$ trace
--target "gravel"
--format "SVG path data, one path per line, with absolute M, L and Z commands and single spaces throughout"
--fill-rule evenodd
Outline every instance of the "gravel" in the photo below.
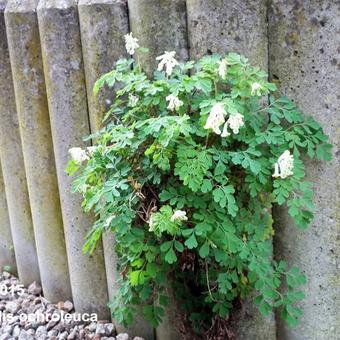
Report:
M 91 339 L 96 340 L 100 339 L 105 340 L 145 340 L 140 337 L 131 338 L 128 334 L 124 333 L 116 334 L 115 326 L 107 321 L 103 320 L 94 321 L 93 318 L 85 321 L 80 319 L 80 315 L 75 313 L 73 305 L 71 301 L 61 301 L 56 304 L 52 304 L 42 296 L 42 290 L 40 285 L 34 282 L 27 288 L 23 288 L 18 279 L 6 272 L 0 274 L 0 340 L 32 340 L 36 339 L 43 340 L 47 339 L 54 340 L 73 340 L 82 339 L 87 340 Z

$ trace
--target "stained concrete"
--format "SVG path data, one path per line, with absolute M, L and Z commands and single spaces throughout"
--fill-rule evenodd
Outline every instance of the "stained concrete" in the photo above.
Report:
M 68 151 L 71 147 L 86 146 L 82 138 L 89 134 L 89 122 L 86 97 L 86 90 L 83 66 L 77 2 L 72 0 L 41 0 L 37 9 L 45 79 L 55 157 L 66 243 L 73 299 L 76 311 L 81 312 L 96 312 L 99 318 L 109 319 L 109 312 L 106 306 L 108 299 L 106 277 L 102 245 L 100 241 L 93 255 L 84 254 L 82 248 L 86 234 L 90 229 L 94 221 L 94 217 L 82 211 L 81 204 L 82 199 L 81 195 L 71 193 L 71 184 L 74 179 L 68 177 L 65 171 L 69 158 Z
M 0 103 L 0 152 L 1 162 L 6 194 L 13 241 L 19 278 L 23 284 L 27 285 L 35 281 L 40 281 L 39 269 L 34 236 L 28 192 L 21 143 L 12 79 L 4 17 L 4 12 L 7 1 L 1 0 L 0 3 Z
M 340 338 L 340 203 L 340 181 L 339 177 L 340 169 L 339 155 L 340 129 L 339 109 L 340 105 L 340 84 L 339 80 L 340 70 L 340 10 L 338 2 L 329 0 L 323 1 L 314 0 L 308 1 L 276 0 L 271 3 L 269 12 L 270 76 L 277 84 L 281 93 L 292 98 L 305 114 L 311 115 L 319 121 L 333 144 L 333 161 L 329 163 L 308 162 L 306 171 L 308 180 L 314 182 L 315 195 L 314 200 L 316 208 L 315 217 L 309 229 L 305 231 L 298 230 L 293 224 L 286 211 L 282 209 L 276 210 L 276 257 L 287 259 L 289 264 L 300 267 L 309 280 L 303 289 L 307 297 L 300 303 L 303 313 L 299 326 L 290 330 L 282 321 L 278 322 L 279 339 L 299 340 L 312 339 L 324 340 Z
M 15 258 L 13 242 L 11 233 L 10 224 L 7 205 L 4 183 L 1 169 L 0 165 L 0 236 L 1 234 L 0 243 L 0 272 L 4 271 L 5 269 L 15 275 L 17 272 Z
M 46 298 L 53 303 L 72 299 L 69 277 L 62 219 L 55 165 L 43 70 L 36 8 L 38 0 L 27 0 L 19 3 L 15 0 L 10 0 L 7 5 L 5 15 L 8 41 L 16 100 L 28 187 L 40 270 L 42 287 Z

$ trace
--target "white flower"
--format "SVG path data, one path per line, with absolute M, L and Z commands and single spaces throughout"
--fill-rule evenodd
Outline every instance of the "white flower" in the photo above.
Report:
M 129 99 L 128 106 L 131 107 L 135 107 L 137 104 L 139 100 L 140 99 L 136 96 L 132 94 L 129 95 Z
M 125 45 L 127 52 L 131 55 L 133 55 L 135 53 L 135 49 L 139 48 L 138 39 L 133 37 L 132 34 L 132 32 L 129 33 L 124 36 L 125 40 Z
M 169 52 L 165 51 L 163 55 L 156 57 L 157 58 L 155 59 L 160 61 L 158 65 L 158 71 L 164 70 L 163 69 L 165 65 L 165 71 L 168 76 L 170 76 L 172 73 L 173 69 L 178 63 L 176 59 L 175 58 L 176 52 L 174 51 Z
M 219 63 L 219 67 L 218 72 L 219 76 L 223 79 L 225 79 L 227 74 L 227 69 L 228 63 L 226 59 L 222 59 Z
M 230 127 L 234 134 L 238 134 L 239 133 L 239 129 L 243 126 L 244 126 L 244 117 L 242 114 L 238 113 L 230 115 L 230 116 L 227 121 Z
M 153 218 L 153 214 L 151 214 L 151 215 L 148 222 L 149 226 L 149 231 L 154 231 L 155 224 L 154 223 Z
M 168 100 L 169 102 L 169 103 L 167 107 L 170 111 L 176 110 L 183 105 L 183 101 L 179 100 L 179 99 L 176 95 L 172 94 L 171 94 L 166 97 L 167 102 Z
M 230 136 L 230 132 L 228 131 L 228 127 L 230 127 L 234 134 L 238 134 L 241 127 L 244 126 L 244 117 L 242 114 L 238 113 L 230 115 L 228 119 L 224 125 L 222 135 L 221 133 L 221 137 L 226 137 Z
M 87 191 L 89 187 L 90 186 L 86 184 L 82 184 L 80 187 L 80 190 L 82 194 L 85 194 Z
M 224 125 L 223 130 L 221 136 L 222 137 L 227 137 L 231 135 L 229 131 L 228 130 L 228 124 L 229 126 L 228 120 Z
M 219 128 L 225 121 L 224 115 L 226 114 L 223 103 L 216 103 L 212 108 L 209 115 L 205 125 L 204 128 L 207 129 L 211 129 L 217 134 L 221 134 L 220 128 Z
M 254 96 L 261 96 L 262 85 L 256 82 L 254 82 L 251 86 L 251 95 Z
M 113 219 L 116 218 L 116 215 L 112 214 L 114 215 L 112 215 L 107 218 L 106 219 L 104 223 L 104 227 L 109 227 Z
M 86 152 L 86 151 L 79 147 L 74 147 L 70 149 L 69 150 L 69 154 L 70 154 L 72 159 L 73 159 L 75 163 L 80 164 L 84 161 L 89 160 L 89 158 Z
M 171 221 L 173 222 L 180 221 L 187 221 L 188 219 L 186 215 L 186 212 L 181 210 L 176 210 L 171 217 Z
M 87 152 L 89 156 L 92 156 L 95 151 L 96 151 L 98 147 L 96 146 L 89 146 L 91 147 L 87 147 Z
M 293 175 L 294 162 L 294 158 L 293 155 L 291 155 L 289 150 L 286 150 L 279 158 L 277 162 L 275 164 L 275 170 L 273 175 L 272 176 L 276 178 L 280 177 L 283 179 L 289 176 Z

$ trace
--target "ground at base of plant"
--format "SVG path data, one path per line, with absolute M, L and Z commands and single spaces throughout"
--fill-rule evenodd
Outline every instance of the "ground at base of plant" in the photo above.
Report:
M 40 285 L 34 282 L 27 288 L 23 288 L 18 279 L 7 272 L 0 273 L 0 286 L 3 287 L 0 296 L 0 340 L 29 340 L 40 339 L 67 340 L 82 339 L 87 340 L 91 339 L 96 340 L 100 339 L 105 340 L 145 340 L 140 337 L 129 337 L 127 333 L 116 334 L 115 326 L 111 323 L 107 321 L 98 320 L 98 322 L 88 321 L 63 320 L 57 321 L 53 320 L 47 321 L 42 321 L 37 317 L 35 322 L 20 320 L 20 316 L 24 315 L 43 314 L 49 315 L 54 314 L 62 315 L 67 313 L 74 315 L 73 303 L 69 301 L 61 301 L 57 304 L 52 304 L 41 295 L 42 291 Z

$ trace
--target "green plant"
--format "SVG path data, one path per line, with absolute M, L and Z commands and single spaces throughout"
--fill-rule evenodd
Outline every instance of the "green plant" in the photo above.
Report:
M 293 304 L 305 296 L 298 288 L 307 281 L 296 267 L 288 269 L 285 262 L 272 260 L 272 238 L 273 233 L 272 204 L 285 205 L 298 228 L 306 228 L 313 218 L 313 207 L 311 183 L 304 180 L 305 174 L 302 155 L 326 161 L 331 159 L 330 146 L 319 124 L 312 118 L 305 118 L 290 99 L 275 96 L 276 86 L 267 81 L 267 74 L 257 67 L 252 67 L 245 57 L 232 53 L 222 58 L 218 55 L 206 56 L 196 62 L 177 63 L 174 52 L 167 52 L 157 59 L 161 61 L 152 81 L 147 77 L 140 66 L 132 59 L 119 60 L 114 70 L 102 76 L 96 83 L 94 89 L 96 94 L 106 83 L 110 88 L 119 83 L 115 101 L 105 118 L 105 127 L 91 137 L 96 145 L 86 150 L 75 148 L 70 151 L 74 158 L 68 165 L 69 175 L 79 171 L 72 190 L 82 193 L 84 211 L 95 211 L 97 219 L 88 237 L 83 250 L 92 252 L 104 229 L 114 232 L 121 276 L 121 288 L 112 306 L 115 320 L 127 324 L 131 323 L 137 306 L 142 305 L 145 318 L 157 327 L 161 320 L 168 301 L 166 289 L 170 282 L 193 328 L 200 331 L 208 328 L 213 316 L 226 317 L 232 310 L 234 301 L 255 292 L 255 302 L 262 314 L 268 315 L 274 307 L 280 308 L 282 317 L 290 326 L 295 324 L 302 311 Z

